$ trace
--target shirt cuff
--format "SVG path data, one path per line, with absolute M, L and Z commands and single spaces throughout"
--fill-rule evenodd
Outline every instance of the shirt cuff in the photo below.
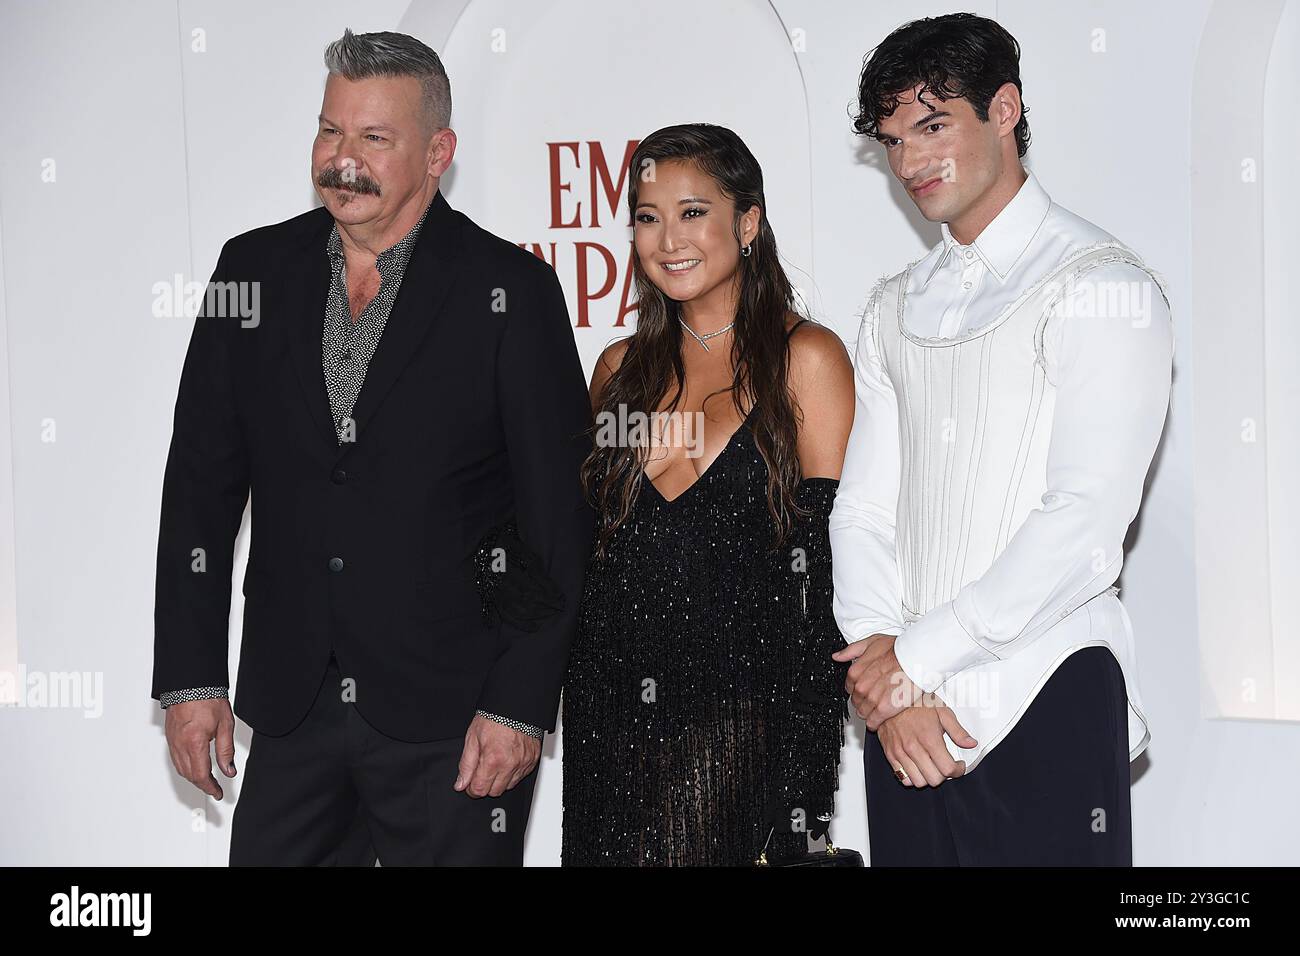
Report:
M 491 713 L 481 709 L 476 711 L 476 715 L 498 722 L 512 729 L 538 739 L 542 739 L 545 733 L 544 729 L 527 723 Z
M 224 686 L 210 686 L 163 692 L 159 697 L 160 708 L 165 709 L 174 704 L 183 702 L 208 699 L 228 698 L 228 688 Z
M 905 627 L 894 625 L 883 625 L 870 629 L 863 637 L 869 637 L 878 634 L 893 636 L 897 637 L 903 633 Z
M 958 613 L 957 605 L 971 605 L 972 599 L 964 589 L 954 600 L 939 606 L 905 628 L 894 644 L 894 652 L 902 670 L 911 681 L 926 692 L 933 692 L 953 675 L 972 666 L 1000 659 L 980 643 L 981 629 L 972 606 L 964 619 L 975 624 L 970 630 Z

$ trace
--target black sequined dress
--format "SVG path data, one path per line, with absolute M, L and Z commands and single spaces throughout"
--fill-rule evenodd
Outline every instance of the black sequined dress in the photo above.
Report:
M 592 557 L 586 576 L 578 627 L 563 696 L 563 810 L 562 861 L 564 865 L 749 865 L 766 846 L 769 860 L 806 852 L 808 831 L 819 834 L 817 817 L 831 811 L 847 709 L 843 684 L 848 666 L 829 657 L 844 644 L 833 618 L 828 519 L 838 481 L 816 477 L 802 481 L 796 500 L 812 514 L 776 552 L 770 550 L 776 528 L 766 502 L 767 467 L 753 438 L 754 409 L 698 481 L 670 502 L 644 477 L 631 515 L 613 534 L 604 560 Z

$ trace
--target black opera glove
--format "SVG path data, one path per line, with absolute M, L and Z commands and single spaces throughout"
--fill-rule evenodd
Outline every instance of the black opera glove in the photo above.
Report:
M 842 721 L 845 706 L 839 695 L 819 692 L 805 685 L 800 687 L 790 704 L 793 727 L 798 728 L 800 735 L 793 751 L 787 749 L 774 761 L 781 770 L 774 780 L 765 804 L 764 825 L 776 833 L 788 833 L 797 812 L 802 814 L 804 827 L 811 839 L 816 840 L 826 837 L 833 813 L 835 784 L 824 775 L 824 768 L 830 766 L 831 755 L 810 735 L 825 735 L 827 741 L 838 741 L 836 755 L 843 744 L 842 725 L 836 733 L 829 729 L 830 720 Z M 837 756 L 833 765 L 838 768 Z
M 492 527 L 480 541 L 474 557 L 475 575 L 485 623 L 494 627 L 503 622 L 526 632 L 536 632 L 542 622 L 563 610 L 567 602 L 563 593 L 546 572 L 542 560 L 519 538 L 517 526 L 512 521 Z
M 796 543 L 805 549 L 806 567 L 803 583 L 803 619 L 796 645 L 796 673 L 798 680 L 796 708 L 806 718 L 842 723 L 850 719 L 848 693 L 845 686 L 851 663 L 832 660 L 830 655 L 846 646 L 833 612 L 833 582 L 829 522 L 839 484 L 837 479 L 811 478 L 802 480 L 796 495 L 796 502 L 810 513 L 810 517 L 799 524 Z
M 839 754 L 844 741 L 844 721 L 848 719 L 846 680 L 849 663 L 834 661 L 829 655 L 846 645 L 833 615 L 833 584 L 828 523 L 839 483 L 836 479 L 812 478 L 801 481 L 795 500 L 809 515 L 797 522 L 788 547 L 801 549 L 805 563 L 797 589 L 799 596 L 784 635 L 789 684 L 784 690 L 784 705 L 772 756 L 775 769 L 763 821 L 778 833 L 789 832 L 791 818 L 796 809 L 803 811 L 805 827 L 814 840 L 826 834 L 838 784 Z

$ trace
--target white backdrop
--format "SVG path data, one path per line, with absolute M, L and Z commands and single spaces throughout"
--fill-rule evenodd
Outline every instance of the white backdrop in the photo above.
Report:
M 652 5 L 581 0 L 379 0 L 356 3 L 0 1 L 0 106 L 10 136 L 0 158 L 0 410 L 0 629 L 0 671 L 16 674 L 16 707 L 0 709 L 0 864 L 225 864 L 238 777 L 215 804 L 171 772 L 158 705 L 150 699 L 153 575 L 160 489 L 176 387 L 192 320 L 154 314 L 154 284 L 207 279 L 224 239 L 315 205 L 307 171 L 324 79 L 321 52 L 343 29 L 411 31 L 442 53 L 451 78 L 460 148 L 444 187 L 450 202 L 489 229 L 541 253 L 563 278 L 585 367 L 619 334 L 629 235 L 621 198 L 611 206 L 600 183 L 601 156 L 616 185 L 626 144 L 667 123 L 706 120 L 736 128 L 763 164 L 776 237 L 813 314 L 851 342 L 871 283 L 919 256 L 938 237 L 887 175 L 876 145 L 854 137 L 847 117 L 863 55 L 900 22 L 953 9 L 936 3 L 846 0 L 668 0 Z M 1300 860 L 1300 828 L 1294 818 L 1300 654 L 1294 586 L 1300 518 L 1281 493 L 1300 479 L 1297 445 L 1283 433 L 1299 406 L 1292 288 L 1296 190 L 1284 180 L 1300 142 L 1285 118 L 1299 72 L 1300 6 L 1295 0 L 1092 0 L 1072 3 L 1007 0 L 964 7 L 999 19 L 1019 40 L 1033 139 L 1028 161 L 1054 199 L 1126 240 L 1170 281 L 1178 346 L 1172 411 L 1120 584 L 1133 621 L 1153 743 L 1133 767 L 1135 862 L 1146 864 L 1280 864 Z M 529 865 L 558 863 L 562 735 L 548 737 L 526 850 Z M 835 841 L 867 850 L 859 721 L 844 752 Z M 232 583 L 232 676 L 238 653 L 239 580 Z M 241 767 L 251 731 L 240 724 L 236 762 Z M 552 176 L 567 186 L 552 209 Z

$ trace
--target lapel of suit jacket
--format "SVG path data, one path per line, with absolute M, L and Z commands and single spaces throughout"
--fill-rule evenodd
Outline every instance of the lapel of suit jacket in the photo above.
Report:
M 341 460 L 364 439 L 367 423 L 373 419 L 394 384 L 433 325 L 456 274 L 455 264 L 462 251 L 461 222 L 439 189 L 435 196 L 411 253 L 399 290 L 368 368 L 353 412 L 357 442 L 338 444 L 323 371 L 322 339 L 330 276 L 326 242 L 334 220 L 328 219 L 325 230 L 309 242 L 302 268 L 300 307 L 292 337 L 292 352 L 300 384 L 305 392 L 315 425 Z
M 307 403 L 318 438 L 327 442 L 326 449 L 336 449 L 338 444 L 324 376 L 322 350 L 326 306 L 331 277 L 327 249 L 327 241 L 334 219 L 321 207 L 323 214 L 320 227 L 311 229 L 296 257 L 294 272 L 286 283 L 286 290 L 291 300 L 290 350 L 297 377 Z

